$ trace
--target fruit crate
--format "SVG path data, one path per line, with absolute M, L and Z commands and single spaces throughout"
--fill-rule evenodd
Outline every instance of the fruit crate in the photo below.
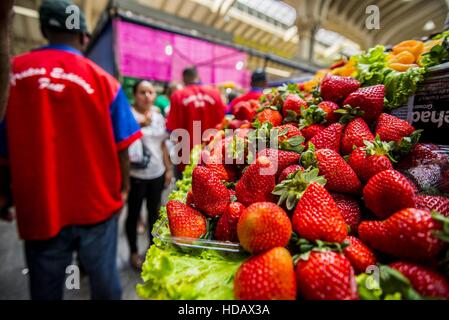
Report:
M 168 229 L 168 219 L 164 219 L 153 229 L 152 236 L 157 239 L 158 239 L 164 244 L 170 245 L 174 245 L 183 249 L 213 250 L 216 251 L 230 253 L 243 253 L 244 251 L 239 243 L 227 242 L 215 240 L 202 239 L 198 239 L 185 237 L 176 237 L 172 236 L 165 231 Z

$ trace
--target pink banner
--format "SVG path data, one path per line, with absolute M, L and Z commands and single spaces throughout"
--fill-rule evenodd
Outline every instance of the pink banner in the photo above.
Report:
M 116 20 L 116 49 L 121 74 L 125 76 L 163 81 L 181 80 L 182 70 L 186 67 L 196 65 L 199 72 L 202 82 L 208 84 L 213 84 L 227 82 L 233 82 L 245 88 L 249 87 L 249 71 L 245 69 L 247 59 L 246 54 L 234 49 L 197 39 L 158 30 L 132 23 Z

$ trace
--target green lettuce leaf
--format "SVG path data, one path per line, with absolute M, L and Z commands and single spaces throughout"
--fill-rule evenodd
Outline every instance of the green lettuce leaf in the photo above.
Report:
M 384 74 L 385 74 L 384 82 L 386 93 L 386 97 L 385 105 L 387 109 L 394 109 L 406 105 L 410 96 L 411 96 L 416 92 L 418 84 L 424 80 L 425 68 L 415 67 L 416 68 L 411 68 L 404 72 L 399 72 L 391 69 L 387 69 Z
M 230 300 L 234 299 L 233 288 L 234 275 L 240 265 L 245 257 L 240 255 L 230 255 L 224 256 L 218 252 L 210 251 L 203 251 L 195 255 L 191 252 L 185 253 L 179 251 L 174 248 L 168 248 L 163 250 L 153 245 L 147 252 L 146 260 L 143 266 L 141 275 L 144 282 L 143 284 L 138 284 L 136 288 L 138 296 L 145 299 L 197 300 Z
M 379 45 L 359 55 L 355 56 L 356 65 L 358 70 L 356 78 L 361 82 L 362 86 L 369 86 L 383 83 L 385 75 L 384 73 L 386 68 L 387 62 L 387 55 L 385 52 L 385 47 Z

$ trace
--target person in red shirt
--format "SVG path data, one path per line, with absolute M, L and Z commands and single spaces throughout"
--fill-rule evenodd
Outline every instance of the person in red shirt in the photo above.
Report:
M 119 82 L 80 53 L 86 48 L 89 39 L 84 14 L 78 9 L 81 24 L 74 29 L 66 22 L 74 5 L 70 0 L 45 0 L 39 9 L 41 29 L 50 45 L 15 57 L 12 62 L 9 99 L 5 121 L 0 126 L 0 157 L 8 158 L 19 234 L 25 241 L 25 254 L 29 273 L 31 299 L 62 299 L 67 267 L 72 265 L 73 253 L 77 252 L 80 262 L 89 276 L 92 299 L 121 299 L 121 290 L 116 262 L 117 240 L 117 215 L 121 210 L 129 188 L 129 171 L 128 146 L 142 136 L 139 126 L 134 119 L 128 102 Z
M 239 103 L 243 101 L 258 100 L 262 95 L 264 90 L 267 86 L 267 79 L 265 71 L 262 69 L 257 69 L 252 73 L 251 80 L 251 89 L 246 93 L 232 100 L 230 104 L 229 103 L 230 112 L 232 112 L 233 107 Z
M 171 95 L 170 102 L 170 110 L 167 116 L 166 126 L 169 131 L 173 131 L 177 129 L 183 129 L 187 131 L 189 135 L 189 141 L 181 141 L 181 143 L 189 143 L 189 148 L 184 149 L 191 150 L 195 144 L 200 144 L 203 133 L 208 129 L 215 128 L 224 119 L 226 106 L 223 102 L 219 91 L 209 86 L 201 84 L 196 67 L 186 68 L 183 72 L 183 81 L 186 87 L 176 91 Z M 180 178 L 180 174 L 183 170 L 186 163 L 184 162 L 178 165 L 177 178 Z M 195 125 L 200 125 L 200 130 L 194 130 Z M 188 158 L 184 155 L 181 155 L 182 158 Z

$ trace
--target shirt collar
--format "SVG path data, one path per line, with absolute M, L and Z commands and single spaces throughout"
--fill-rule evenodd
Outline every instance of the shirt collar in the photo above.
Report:
M 251 87 L 250 91 L 253 92 L 263 92 L 264 88 L 262 87 Z
M 60 44 L 51 44 L 39 48 L 36 50 L 44 50 L 48 49 L 53 50 L 59 50 L 69 52 L 78 55 L 82 56 L 83 55 L 82 52 L 68 45 Z

